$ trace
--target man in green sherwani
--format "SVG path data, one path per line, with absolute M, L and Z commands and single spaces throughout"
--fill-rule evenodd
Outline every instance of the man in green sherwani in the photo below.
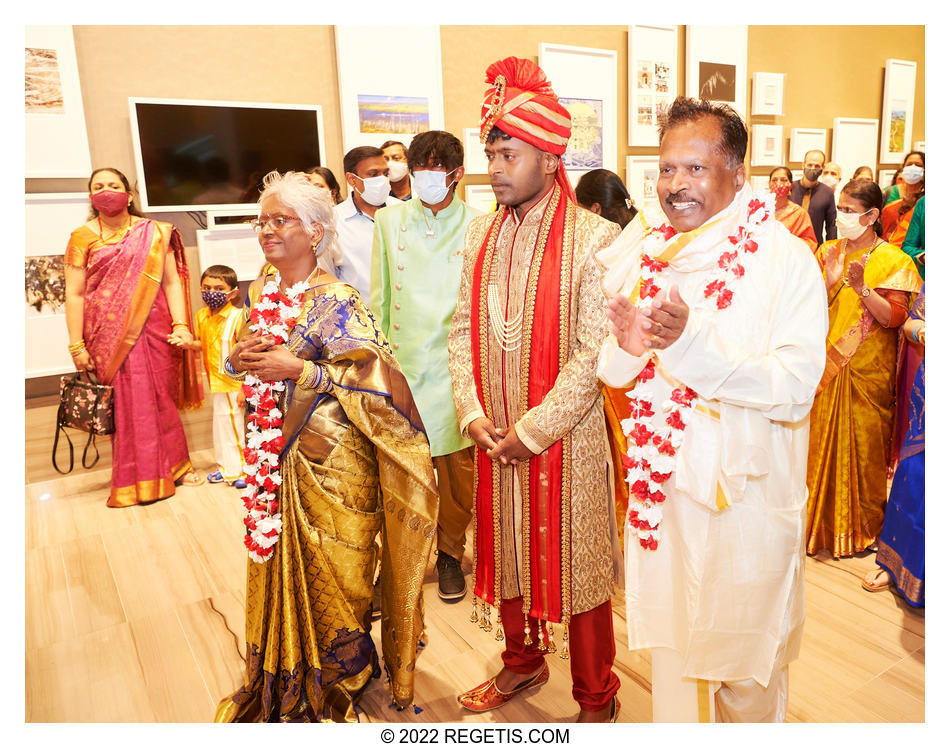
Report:
M 466 589 L 460 562 L 463 555 L 466 529 L 471 518 L 474 480 L 472 442 L 459 431 L 448 365 L 447 336 L 458 297 L 462 267 L 465 232 L 470 220 L 481 213 L 465 203 L 455 193 L 464 172 L 462 143 L 455 136 L 445 131 L 429 131 L 415 136 L 408 150 L 408 162 L 417 196 L 408 201 L 381 209 L 376 213 L 372 259 L 370 304 L 399 361 L 426 429 L 437 478 L 440 497 L 437 532 L 439 595 L 447 603 L 463 599 Z

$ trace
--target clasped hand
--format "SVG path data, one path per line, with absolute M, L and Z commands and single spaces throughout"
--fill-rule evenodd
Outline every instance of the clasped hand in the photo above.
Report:
M 486 452 L 489 458 L 500 461 L 504 465 L 510 464 L 517 465 L 519 461 L 526 460 L 533 456 L 533 452 L 527 448 L 517 435 L 513 427 L 502 429 L 495 427 L 494 423 L 488 417 L 481 417 L 470 423 L 468 429 L 469 434 L 478 447 Z
M 689 307 L 680 296 L 678 287 L 674 284 L 665 296 L 659 296 L 646 308 L 637 307 L 624 295 L 615 295 L 608 303 L 607 315 L 611 326 L 611 331 L 617 340 L 620 348 L 632 355 L 639 356 L 651 349 L 660 350 L 668 347 L 678 340 L 685 328 L 689 313 Z
M 298 378 L 303 370 L 303 360 L 298 358 L 272 336 L 257 333 L 243 338 L 232 348 L 229 359 L 233 368 L 237 371 L 245 371 L 265 381 L 278 381 Z

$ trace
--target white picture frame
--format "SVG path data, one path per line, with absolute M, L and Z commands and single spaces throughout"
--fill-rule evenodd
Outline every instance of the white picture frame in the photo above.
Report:
M 487 214 L 495 210 L 496 200 L 491 184 L 470 184 L 465 186 L 464 191 L 464 201 L 470 206 Z
M 61 264 L 71 232 L 86 222 L 89 216 L 89 202 L 87 192 L 27 194 L 25 198 L 25 266 L 28 276 L 32 274 L 30 258 L 57 258 Z M 37 297 L 28 291 L 25 313 L 25 377 L 30 378 L 68 373 L 75 370 L 68 352 L 69 337 L 66 323 L 64 295 L 44 293 Z M 56 296 L 52 304 L 47 304 L 43 297 Z M 30 296 L 36 300 L 37 308 L 30 303 Z M 27 287 L 32 286 L 27 276 Z M 65 283 L 63 278 L 62 288 L 64 292 Z
M 889 189 L 897 169 L 882 169 L 878 171 L 877 178 L 877 183 L 882 190 L 883 191 Z
M 917 62 L 890 58 L 886 60 L 881 120 L 879 162 L 883 164 L 899 164 L 911 150 L 911 140 L 913 132 Z
M 729 104 L 742 118 L 746 119 L 748 82 L 747 74 L 748 56 L 748 26 L 716 26 L 688 25 L 686 31 L 686 96 Z
M 414 134 L 428 130 L 444 130 L 441 41 L 439 25 L 398 26 L 398 54 L 393 55 L 394 26 L 360 26 L 338 25 L 334 27 L 342 125 L 344 154 L 356 146 L 379 146 L 387 140 L 397 140 L 408 146 Z M 374 101 L 379 107 L 388 107 L 391 113 L 401 106 L 409 108 L 404 119 L 389 119 L 392 131 L 379 131 L 367 113 Z M 422 115 L 423 108 L 427 116 L 423 128 Z M 363 105 L 361 118 L 361 98 Z
M 811 150 L 819 150 L 827 155 L 827 129 L 815 128 L 790 128 L 788 163 L 802 163 L 806 153 Z
M 678 94 L 678 30 L 676 26 L 662 26 L 632 25 L 628 28 L 628 145 L 658 147 L 658 117 Z M 641 97 L 650 98 L 650 107 L 640 107 Z
M 646 205 L 652 202 L 659 202 L 656 189 L 659 173 L 659 159 L 657 155 L 626 156 L 626 177 L 625 182 L 630 197 L 638 211 L 643 209 Z
M 257 235 L 250 223 L 219 224 L 212 228 L 195 231 L 198 253 L 198 267 L 203 268 L 218 264 L 229 266 L 235 270 L 239 281 L 253 280 L 259 277 L 261 269 L 266 262 Z
M 484 152 L 484 145 L 480 141 L 480 128 L 465 128 L 463 132 L 464 166 L 465 175 L 485 175 L 488 173 L 487 164 L 487 159 Z
M 25 178 L 88 178 L 92 170 L 73 35 L 72 26 L 25 26 L 26 77 L 25 113 Z
M 746 178 L 753 190 L 758 191 L 768 191 L 770 176 L 766 175 L 753 175 Z
M 784 116 L 784 91 L 785 73 L 755 72 L 752 77 L 752 97 L 751 116 Z
M 751 159 L 751 167 L 784 165 L 784 127 L 780 125 L 770 125 L 756 124 L 751 127 L 752 142 Z
M 842 175 L 851 174 L 860 166 L 869 166 L 875 170 L 878 151 L 878 138 L 879 120 L 862 118 L 839 117 L 834 119 L 832 138 L 832 151 L 831 160 L 839 164 L 842 170 Z
M 581 175 L 595 168 L 604 168 L 615 172 L 618 164 L 618 71 L 616 50 L 580 47 L 542 42 L 539 46 L 539 65 L 545 73 L 562 104 L 570 111 L 576 107 L 571 116 L 577 121 L 577 111 L 585 112 L 587 126 L 581 131 L 578 121 L 572 122 L 572 139 L 563 158 L 571 181 L 576 184 Z M 575 162 L 571 166 L 572 153 Z

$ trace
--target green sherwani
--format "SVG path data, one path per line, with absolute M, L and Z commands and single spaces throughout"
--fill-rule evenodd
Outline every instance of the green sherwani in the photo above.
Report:
M 473 444 L 459 430 L 448 366 L 447 337 L 458 297 L 463 260 L 465 231 L 470 220 L 481 213 L 464 202 L 456 195 L 451 203 L 435 215 L 416 197 L 402 203 L 382 208 L 376 212 L 371 271 L 370 306 L 391 344 L 408 383 L 425 427 L 433 457 L 450 454 Z

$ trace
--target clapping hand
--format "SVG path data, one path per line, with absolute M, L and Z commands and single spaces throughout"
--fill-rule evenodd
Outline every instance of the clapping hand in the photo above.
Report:
M 852 261 L 848 264 L 846 274 L 847 280 L 847 284 L 853 288 L 856 293 L 861 294 L 865 287 L 864 273 L 865 263 L 863 259 L 859 261 Z
M 826 286 L 829 290 L 836 285 L 841 279 L 843 274 L 845 253 L 836 251 L 836 247 L 831 246 L 825 258 Z

